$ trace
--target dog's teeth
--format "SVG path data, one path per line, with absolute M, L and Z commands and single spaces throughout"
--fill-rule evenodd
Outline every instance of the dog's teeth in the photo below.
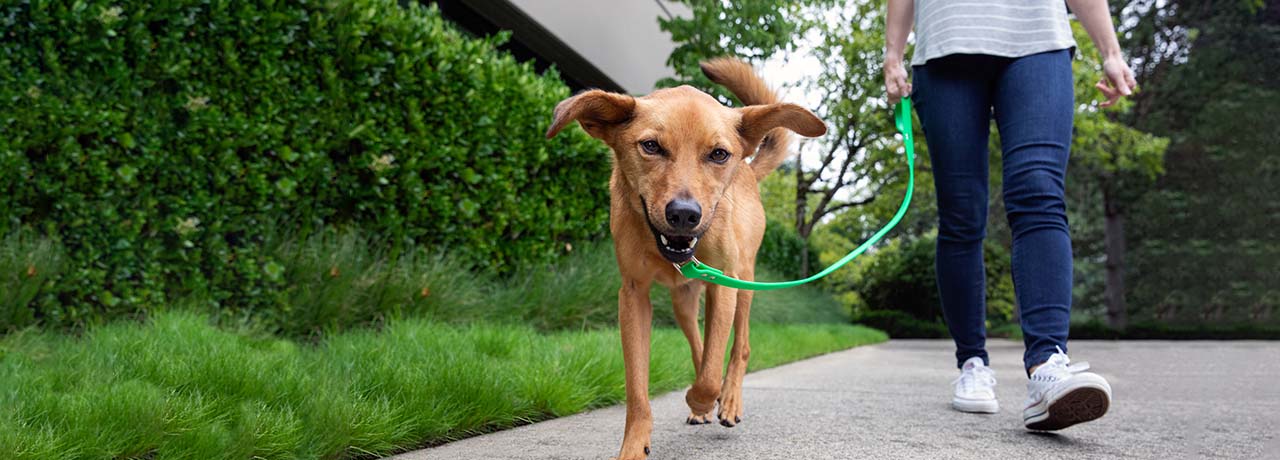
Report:
M 689 245 L 691 248 L 698 243 L 698 238 L 695 237 L 690 241 Z
M 666 236 L 660 234 L 660 236 L 661 242 L 665 245 L 669 245 L 668 240 Z

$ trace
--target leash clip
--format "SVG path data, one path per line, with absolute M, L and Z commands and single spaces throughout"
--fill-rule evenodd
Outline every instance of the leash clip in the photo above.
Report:
M 682 263 L 678 263 L 672 262 L 671 263 L 677 272 L 683 274 L 684 266 L 693 263 L 697 264 L 696 256 Z

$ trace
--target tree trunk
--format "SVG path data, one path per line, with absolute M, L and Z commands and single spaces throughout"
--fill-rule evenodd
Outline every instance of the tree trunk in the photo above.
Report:
M 809 254 L 807 246 L 807 238 L 804 238 L 805 246 L 802 250 L 800 256 L 801 264 L 800 269 L 801 271 L 799 275 L 800 278 L 807 278 L 809 275 Z
M 1108 323 L 1112 328 L 1123 329 L 1127 326 L 1127 312 L 1125 302 L 1124 269 L 1125 259 L 1124 216 L 1115 200 L 1108 184 L 1104 183 L 1103 194 L 1105 221 L 1106 284 L 1105 289 Z
M 807 202 L 808 188 L 805 183 L 801 162 L 797 159 L 796 174 L 796 183 L 797 181 L 795 204 L 795 227 L 798 233 L 805 244 L 805 248 L 801 251 L 800 278 L 809 277 L 809 256 L 807 248 L 808 234 L 806 219 L 807 211 Z

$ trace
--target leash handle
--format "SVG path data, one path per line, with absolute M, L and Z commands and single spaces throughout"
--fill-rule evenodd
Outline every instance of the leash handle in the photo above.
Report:
M 895 126 L 903 136 L 906 156 L 908 162 L 909 180 L 903 200 L 897 212 L 889 222 L 862 244 L 838 261 L 825 269 L 807 278 L 797 280 L 776 282 L 762 282 L 741 280 L 725 275 L 723 271 L 702 263 L 695 258 L 682 265 L 676 265 L 677 269 L 683 276 L 732 288 L 757 291 L 781 289 L 802 285 L 824 277 L 847 264 L 878 242 L 894 227 L 898 224 L 908 209 L 914 191 L 914 164 L 915 156 L 910 97 L 904 97 L 895 108 Z

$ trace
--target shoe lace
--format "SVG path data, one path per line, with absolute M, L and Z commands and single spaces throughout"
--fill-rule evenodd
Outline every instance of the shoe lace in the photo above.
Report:
M 997 383 L 994 372 L 990 367 L 984 366 L 976 366 L 961 370 L 961 375 L 951 382 L 954 385 L 958 385 L 966 391 L 970 391 L 976 388 L 980 384 L 987 387 L 995 387 Z
M 1041 365 L 1031 377 L 1031 379 L 1046 382 L 1057 381 L 1068 377 L 1072 374 L 1079 373 L 1088 370 L 1090 366 L 1087 362 L 1080 362 L 1073 365 L 1064 351 L 1060 347 L 1056 347 L 1057 353 L 1051 355 L 1047 361 Z

